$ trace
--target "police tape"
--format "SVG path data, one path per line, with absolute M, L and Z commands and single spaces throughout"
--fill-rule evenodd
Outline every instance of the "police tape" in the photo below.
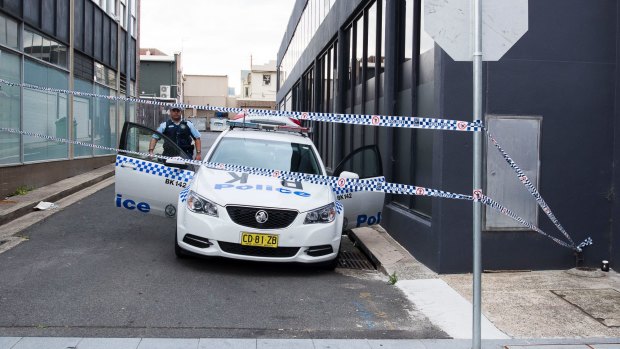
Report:
M 197 105 L 177 103 L 167 103 L 154 100 L 129 97 L 102 95 L 86 92 L 55 88 L 37 86 L 32 84 L 12 82 L 1 78 L 0 83 L 11 86 L 16 86 L 34 90 L 67 94 L 83 97 L 90 97 L 106 99 L 112 101 L 122 101 L 161 106 L 171 107 L 175 106 L 184 108 L 219 112 L 250 113 L 268 117 L 289 117 L 301 120 L 339 123 L 357 125 L 423 129 L 446 130 L 472 132 L 478 132 L 482 130 L 482 123 L 478 121 L 471 122 L 458 120 L 431 118 L 396 116 L 354 114 L 334 113 L 304 112 L 272 110 L 239 108 Z
M 518 178 L 524 185 L 529 192 L 535 199 L 537 203 L 558 229 L 570 242 L 574 246 L 574 242 L 555 216 L 536 188 L 531 182 L 527 176 L 500 145 L 497 141 L 485 127 L 484 129 L 489 140 L 493 143 L 504 159 L 515 172 Z
M 484 195 L 481 190 L 475 190 L 473 195 L 460 194 L 412 185 L 393 183 L 387 183 L 383 177 L 367 179 L 348 178 L 319 175 L 252 167 L 230 164 L 209 162 L 197 160 L 126 150 L 66 139 L 8 128 L 1 127 L 0 131 L 46 139 L 52 141 L 84 146 L 124 154 L 130 154 L 152 161 L 158 159 L 175 163 L 182 163 L 208 167 L 213 169 L 239 172 L 276 178 L 289 181 L 302 181 L 317 184 L 330 186 L 336 195 L 340 195 L 353 192 L 366 191 L 383 192 L 389 194 L 412 195 L 463 200 L 480 202 L 511 218 L 519 223 L 548 238 L 562 246 L 581 252 L 583 247 L 593 244 L 590 237 L 577 246 L 569 237 L 570 244 L 556 238 L 546 233 L 530 222 L 520 217 L 505 207 Z M 340 214 L 343 205 L 337 201 L 336 207 Z M 182 176 L 178 178 L 187 181 L 191 180 L 191 176 Z M 187 191 L 183 191 L 180 195 L 187 195 Z

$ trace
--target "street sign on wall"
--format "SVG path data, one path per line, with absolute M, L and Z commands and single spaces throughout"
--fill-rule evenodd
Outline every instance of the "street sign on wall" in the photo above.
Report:
M 425 20 L 424 29 L 447 54 L 456 61 L 471 61 L 473 52 L 473 20 L 472 16 L 473 0 L 424 0 L 424 12 Z M 497 61 L 528 31 L 528 0 L 482 0 L 482 41 L 483 61 Z

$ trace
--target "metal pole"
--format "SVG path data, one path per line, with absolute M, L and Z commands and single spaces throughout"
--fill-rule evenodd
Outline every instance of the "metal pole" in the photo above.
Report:
M 472 349 L 481 349 L 481 238 L 482 206 L 481 202 L 473 202 L 473 302 L 473 322 Z M 482 120 L 482 0 L 474 0 L 474 41 L 473 64 L 473 121 Z M 473 153 L 473 190 L 482 190 L 482 131 L 472 133 L 474 142 Z

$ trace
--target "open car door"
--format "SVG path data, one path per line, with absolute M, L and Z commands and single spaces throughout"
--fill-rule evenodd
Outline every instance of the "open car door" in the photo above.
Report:
M 115 203 L 116 207 L 134 211 L 172 217 L 176 216 L 178 198 L 180 191 L 187 187 L 194 174 L 193 168 L 186 164 L 173 164 L 168 161 L 154 157 L 137 155 L 123 152 L 119 152 L 116 159 L 115 176 Z M 119 147 L 120 149 L 148 154 L 150 141 L 154 138 L 159 139 L 154 149 L 154 155 L 161 155 L 166 148 L 166 156 L 188 159 L 187 155 L 172 141 L 162 134 L 149 128 L 130 122 L 125 122 L 121 136 Z
M 337 198 L 344 206 L 344 230 L 364 226 L 379 224 L 381 220 L 382 211 L 384 203 L 385 193 L 381 192 L 359 191 L 338 195 Z M 355 150 L 344 158 L 338 165 L 335 170 L 333 175 L 337 177 L 384 180 L 379 150 L 376 144 L 359 148 Z

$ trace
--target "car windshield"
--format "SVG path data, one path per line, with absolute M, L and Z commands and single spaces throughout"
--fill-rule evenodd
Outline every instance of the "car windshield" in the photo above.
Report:
M 219 143 L 208 161 L 218 163 L 222 163 L 274 170 L 290 171 L 311 174 L 321 174 L 321 170 L 317 159 L 311 146 L 304 144 L 263 140 L 236 138 L 223 138 Z

